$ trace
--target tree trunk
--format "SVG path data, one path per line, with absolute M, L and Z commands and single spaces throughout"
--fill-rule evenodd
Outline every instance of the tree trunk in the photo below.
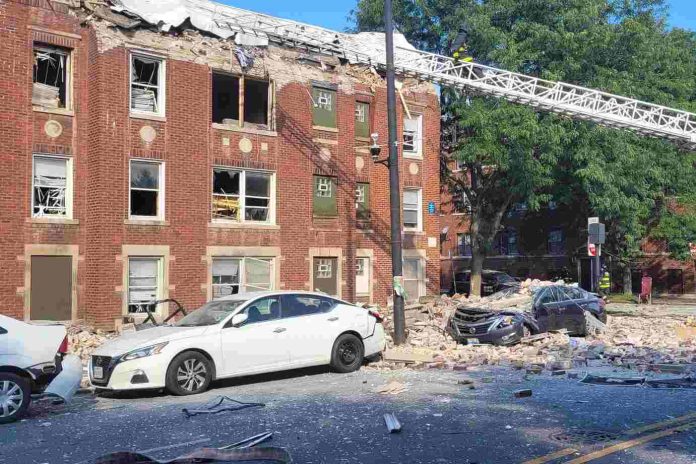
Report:
M 470 296 L 481 296 L 482 284 L 482 280 L 481 273 L 485 256 L 480 247 L 472 247 L 471 271 L 470 278 Z
M 630 265 L 627 263 L 623 265 L 622 273 L 623 281 L 623 294 L 632 294 L 632 276 L 631 269 Z

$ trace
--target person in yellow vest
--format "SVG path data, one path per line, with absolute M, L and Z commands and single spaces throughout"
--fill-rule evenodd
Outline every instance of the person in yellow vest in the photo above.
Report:
M 610 275 L 607 269 L 603 267 L 603 271 L 599 281 L 599 293 L 603 295 L 608 295 L 610 291 Z

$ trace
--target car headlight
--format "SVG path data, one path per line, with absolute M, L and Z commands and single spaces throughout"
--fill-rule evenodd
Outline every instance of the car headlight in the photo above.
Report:
M 142 348 L 137 349 L 129 352 L 122 356 L 121 355 L 120 361 L 126 361 L 138 359 L 160 353 L 164 347 L 168 344 L 168 342 L 164 342 L 158 344 Z

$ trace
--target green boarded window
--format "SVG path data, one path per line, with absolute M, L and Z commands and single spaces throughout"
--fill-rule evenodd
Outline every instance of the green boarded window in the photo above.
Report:
M 318 87 L 312 87 L 312 97 L 314 102 L 313 115 L 313 124 L 317 126 L 329 127 L 336 128 L 336 99 L 337 95 L 336 91 Z
M 355 115 L 355 136 L 357 137 L 368 138 L 370 135 L 370 116 L 369 112 L 370 106 L 368 103 L 360 102 L 356 102 Z
M 336 198 L 337 188 L 336 179 L 332 177 L 320 176 L 314 176 L 313 203 L 313 215 L 329 217 L 337 216 L 337 203 Z
M 370 203 L 369 194 L 370 191 L 368 183 L 358 183 L 356 186 L 356 219 L 364 221 L 370 219 L 370 212 L 369 207 Z

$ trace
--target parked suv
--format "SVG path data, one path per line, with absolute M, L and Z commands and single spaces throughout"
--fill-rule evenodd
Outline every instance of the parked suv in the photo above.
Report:
M 515 285 L 520 281 L 515 278 L 502 271 L 488 270 L 482 270 L 482 281 L 481 296 L 487 296 Z M 466 271 L 455 273 L 454 285 L 451 294 L 457 293 L 469 296 L 470 292 L 471 271 Z

